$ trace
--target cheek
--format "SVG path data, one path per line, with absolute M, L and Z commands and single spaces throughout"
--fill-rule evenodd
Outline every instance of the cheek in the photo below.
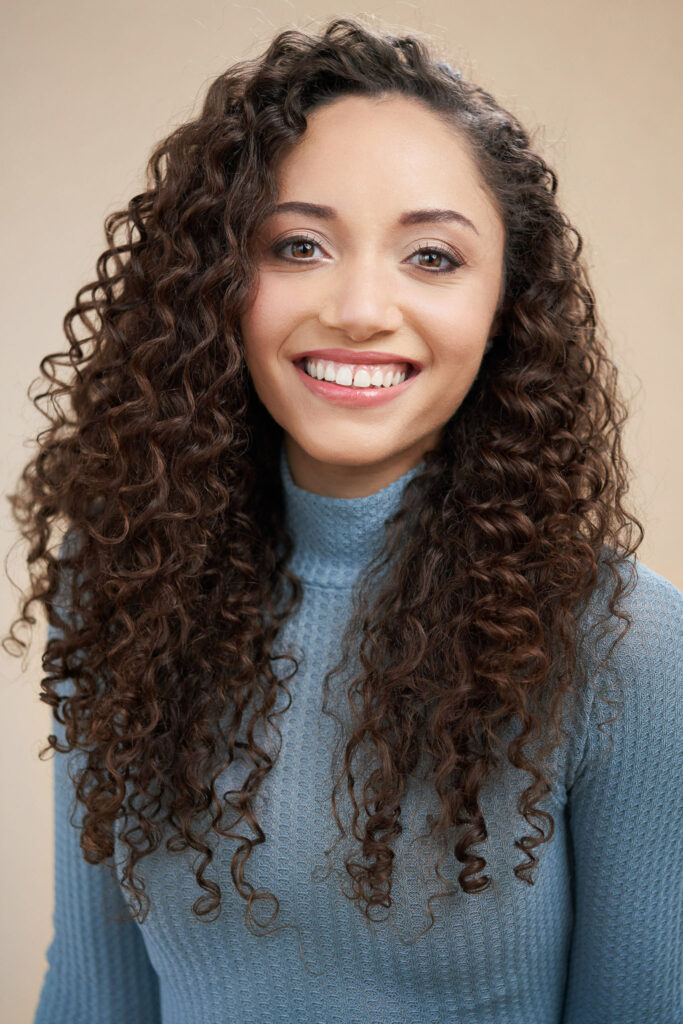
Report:
M 278 280 L 277 276 L 271 278 L 267 275 L 261 275 L 253 302 L 242 318 L 242 329 L 243 337 L 250 336 L 259 347 L 266 343 L 266 339 L 270 339 L 271 343 L 280 341 L 286 337 L 293 326 L 296 318 L 298 306 L 295 290 Z
M 276 418 L 281 398 L 282 351 L 297 325 L 296 303 L 292 301 L 292 289 L 281 285 L 276 276 L 270 281 L 267 275 L 262 275 L 251 303 L 240 319 L 240 333 L 242 338 L 245 362 L 257 393 L 261 400 Z
M 433 353 L 435 362 L 449 368 L 466 370 L 472 366 L 474 373 L 479 365 L 489 333 L 492 321 L 492 315 L 489 310 L 476 309 L 475 304 L 463 303 L 451 308 L 438 317 L 423 319 L 423 328 Z
M 266 370 L 269 356 L 276 350 L 279 342 L 278 324 L 282 323 L 273 310 L 273 305 L 269 298 L 267 289 L 260 287 L 250 306 L 240 319 L 240 332 L 243 342 L 246 363 L 253 379 L 257 382 Z
M 495 265 L 477 266 L 465 271 L 444 289 L 433 289 L 420 305 L 418 322 L 424 331 L 428 330 L 433 338 L 443 340 L 449 347 L 454 346 L 464 354 L 469 349 L 482 349 L 489 335 L 495 314 L 501 282 L 500 268 Z

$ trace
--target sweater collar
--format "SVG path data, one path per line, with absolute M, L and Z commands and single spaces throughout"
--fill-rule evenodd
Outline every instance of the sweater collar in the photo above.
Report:
M 424 468 L 423 461 L 394 481 L 373 494 L 351 499 L 322 496 L 300 488 L 293 482 L 284 444 L 280 454 L 280 468 L 285 500 L 285 525 L 294 542 L 294 549 L 288 564 L 294 573 L 309 583 L 335 589 L 353 586 L 359 573 L 372 559 L 384 543 L 384 526 L 387 519 L 399 509 L 404 489 L 409 480 Z

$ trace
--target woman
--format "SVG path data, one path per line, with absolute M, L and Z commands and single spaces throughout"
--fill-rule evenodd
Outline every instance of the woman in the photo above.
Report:
M 681 783 L 680 592 L 634 559 L 643 530 L 622 504 L 628 474 L 619 439 L 625 412 L 600 332 L 577 233 L 555 203 L 556 178 L 515 118 L 411 37 L 380 36 L 352 19 L 334 19 L 323 33 L 281 32 L 260 58 L 236 64 L 211 85 L 200 117 L 176 130 L 151 156 L 147 189 L 107 221 L 108 248 L 64 321 L 75 375 L 54 385 L 73 411 L 56 417 L 13 500 L 35 560 L 47 565 L 33 592 L 50 613 L 42 698 L 54 712 L 56 851 L 55 931 L 35 1022 L 409 1021 L 652 1024 L 681 1020 Z M 69 524 L 58 559 L 48 549 L 52 522 Z

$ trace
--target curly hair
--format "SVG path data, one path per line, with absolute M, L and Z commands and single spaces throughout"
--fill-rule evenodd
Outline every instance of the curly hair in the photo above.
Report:
M 302 600 L 302 582 L 287 566 L 294 544 L 286 531 L 279 465 L 282 430 L 256 398 L 238 329 L 257 275 L 253 238 L 277 200 L 277 162 L 302 138 L 310 111 L 343 95 L 412 97 L 464 138 L 504 223 L 504 284 L 497 337 L 471 388 L 402 497 L 401 509 L 387 522 L 384 546 L 363 576 L 334 674 L 346 670 L 351 647 L 361 661 L 346 693 L 355 715 L 330 803 L 342 836 L 336 796 L 344 783 L 353 803 L 352 831 L 363 857 L 345 861 L 354 901 L 369 919 L 374 908 L 391 906 L 393 839 L 401 832 L 400 805 L 407 781 L 423 754 L 435 764 L 431 779 L 442 810 L 430 833 L 436 839 L 461 826 L 451 851 L 461 864 L 459 887 L 472 895 L 489 887 L 485 859 L 469 849 L 488 837 L 477 795 L 501 753 L 500 728 L 518 718 L 523 729 L 505 749 L 511 765 L 534 776 L 519 798 L 519 810 L 534 833 L 514 841 L 526 858 L 513 871 L 530 885 L 537 849 L 554 835 L 553 817 L 536 806 L 553 786 L 542 759 L 530 759 L 524 748 L 542 733 L 547 754 L 562 742 L 561 706 L 582 687 L 581 628 L 591 597 L 603 581 L 611 586 L 602 625 L 631 620 L 618 604 L 634 580 L 634 554 L 644 530 L 621 504 L 628 487 L 620 433 L 626 415 L 581 254 L 582 238 L 557 206 L 557 175 L 533 149 L 527 131 L 485 91 L 454 71 L 423 38 L 382 34 L 354 19 L 336 17 L 319 34 L 291 29 L 278 33 L 261 56 L 234 64 L 210 84 L 200 113 L 154 147 L 147 165 L 146 189 L 105 219 L 106 248 L 97 261 L 97 279 L 81 288 L 63 322 L 69 350 L 45 356 L 39 364 L 50 402 L 49 422 L 9 501 L 29 548 L 30 591 L 9 637 L 35 602 L 44 604 L 51 629 L 42 663 L 41 697 L 64 727 L 65 745 L 52 733 L 40 753 L 82 751 L 84 766 L 73 782 L 84 811 L 81 848 L 87 862 L 112 864 L 116 829 L 127 858 L 119 881 L 141 921 L 151 905 L 135 866 L 160 846 L 165 826 L 167 851 L 193 850 L 200 896 L 191 906 L 198 919 L 213 920 L 221 911 L 221 888 L 206 874 L 214 854 L 209 833 L 240 841 L 231 859 L 231 876 L 252 932 L 263 932 L 252 911 L 257 900 L 278 898 L 249 884 L 244 868 L 254 846 L 266 841 L 253 806 L 260 784 L 276 763 L 255 737 L 298 667 L 297 657 L 285 678 L 273 669 L 275 637 Z M 240 791 L 217 792 L 219 776 L 239 755 L 251 767 Z M 356 777 L 354 758 L 363 749 L 376 759 L 366 780 Z M 243 820 L 257 838 L 234 831 Z M 57 557 L 50 541 L 64 528 Z

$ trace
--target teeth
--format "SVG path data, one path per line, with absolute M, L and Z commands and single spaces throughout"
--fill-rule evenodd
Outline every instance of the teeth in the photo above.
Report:
M 358 368 L 354 370 L 350 364 L 339 364 L 335 367 L 333 362 L 322 360 L 314 360 L 306 359 L 304 365 L 306 373 L 317 379 L 336 383 L 343 386 L 363 388 L 372 387 L 376 388 L 393 386 L 404 381 L 407 373 L 403 371 L 389 369 L 384 371 L 378 368 L 374 369 L 372 375 L 366 368 Z

